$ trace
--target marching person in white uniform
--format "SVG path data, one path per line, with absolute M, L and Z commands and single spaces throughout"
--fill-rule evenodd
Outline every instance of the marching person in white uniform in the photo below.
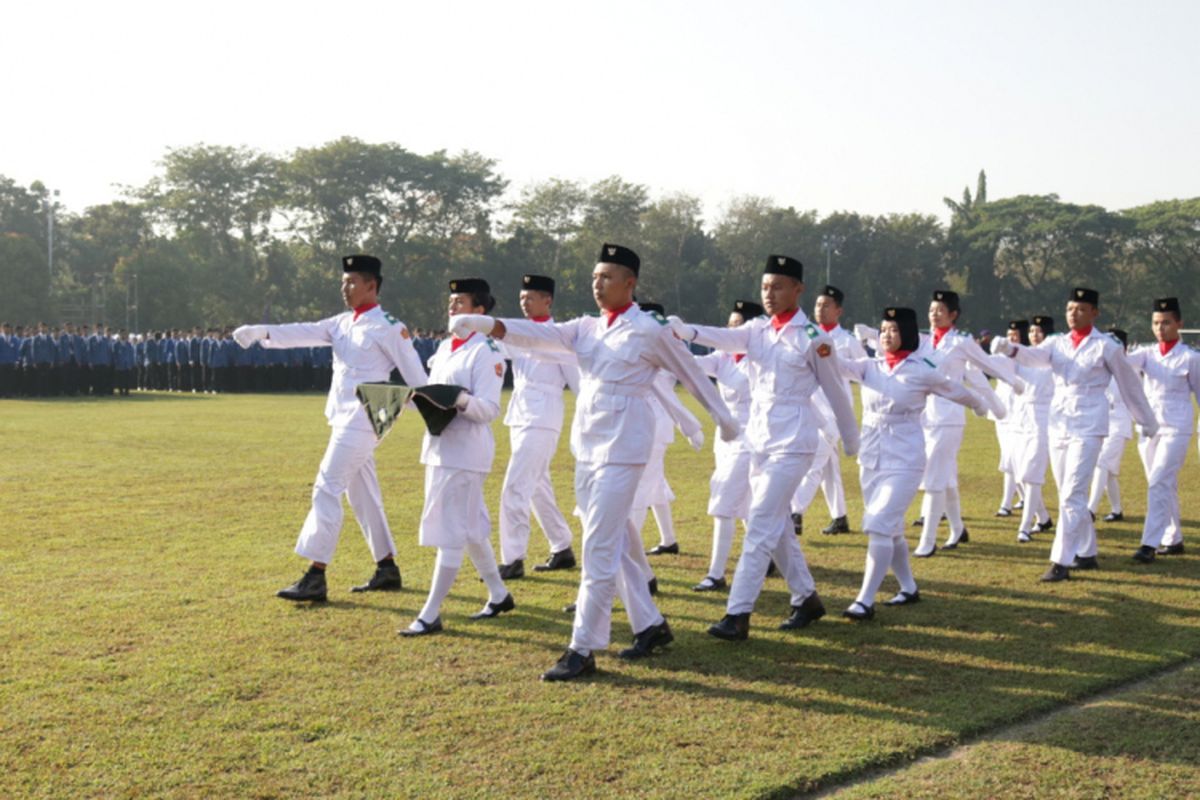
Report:
M 1132 557 L 1141 563 L 1150 563 L 1159 555 L 1180 555 L 1184 551 L 1178 490 L 1179 474 L 1185 461 L 1193 429 L 1193 398 L 1200 402 L 1200 353 L 1180 341 L 1179 330 L 1182 324 L 1181 309 L 1177 297 L 1154 300 L 1152 323 L 1156 344 L 1138 348 L 1130 356 L 1131 365 L 1143 375 L 1143 386 L 1159 427 L 1156 435 L 1149 436 L 1142 432 L 1138 447 L 1148 481 L 1147 508 L 1141 544 Z
M 848 521 L 838 446 L 840 441 L 834 414 L 822 392 L 813 397 L 813 405 L 822 418 L 821 441 L 812 466 L 798 488 L 792 502 L 792 517 L 797 535 L 801 534 L 802 516 L 814 498 L 818 487 L 822 492 L 832 520 L 820 533 L 831 535 L 850 532 Z M 835 286 L 826 285 L 815 300 L 813 322 L 833 340 L 834 346 L 840 358 L 866 358 L 866 353 L 861 343 L 846 329 L 839 324 L 844 308 L 844 293 Z M 846 393 L 850 393 L 849 383 L 845 383 Z
M 786 256 L 774 255 L 767 258 L 762 281 L 762 303 L 770 317 L 760 317 L 737 328 L 691 326 L 674 317 L 672 323 L 679 337 L 735 354 L 744 353 L 751 385 L 751 408 L 746 440 L 752 451 L 750 473 L 752 495 L 743 547 L 730 589 L 725 616 L 708 630 L 711 635 L 728 640 L 747 639 L 751 615 L 772 559 L 787 581 L 791 596 L 791 616 L 779 627 L 790 630 L 806 627 L 826 613 L 793 528 L 789 505 L 800 482 L 810 468 L 817 448 L 819 419 L 811 404 L 813 395 L 823 390 L 835 415 L 846 454 L 857 453 L 858 429 L 832 339 L 809 322 L 798 306 L 804 289 L 801 262 Z
M 539 323 L 480 315 L 460 316 L 450 321 L 458 336 L 475 330 L 532 350 L 577 354 L 580 371 L 580 394 L 571 431 L 572 450 L 577 460 L 575 478 L 576 498 L 583 520 L 582 573 L 571 643 L 556 665 L 542 676 L 545 681 L 570 680 L 595 671 L 594 652 L 608 647 L 614 596 L 619 592 L 635 633 L 632 647 L 620 652 L 621 658 L 641 658 L 674 640 L 668 624 L 655 605 L 634 554 L 628 552 L 633 531 L 629 512 L 653 444 L 654 413 L 648 400 L 659 369 L 671 371 L 719 423 L 722 437 L 732 441 L 740 431 L 736 420 L 725 407 L 712 384 L 659 318 L 641 311 L 633 302 L 641 262 L 631 249 L 605 243 L 593 272 L 593 295 L 602 314 L 559 323 Z
M 1017 402 L 1022 395 L 1017 395 L 1007 383 L 999 382 L 994 391 L 1007 412 L 1002 418 L 990 411 L 988 416 L 994 423 L 1000 453 L 998 468 L 1003 477 L 1001 501 L 994 517 L 1009 517 L 1013 515 L 1014 497 L 1021 497 L 1020 484 L 1016 477 L 1017 469 L 1015 465 L 1014 456 L 1019 436 L 1018 431 L 1019 419 L 1017 411 Z M 1018 343 L 1028 344 L 1029 320 L 1011 320 L 1008 325 L 1007 338 Z
M 1109 404 L 1109 427 L 1099 455 L 1090 490 L 1088 507 L 1094 522 L 1098 515 L 1102 499 L 1107 493 L 1111 512 L 1103 517 L 1104 522 L 1118 522 L 1123 520 L 1123 509 L 1119 481 L 1121 465 L 1126 447 L 1133 435 L 1132 419 L 1114 380 L 1110 382 L 1105 391 Z M 1110 328 L 1108 333 L 1119 340 L 1123 348 L 1127 348 L 1127 333 L 1121 329 Z
M 578 367 L 568 359 L 561 362 L 538 358 L 516 347 L 502 347 L 512 357 L 513 389 L 504 420 L 510 431 L 511 455 L 501 491 L 500 512 L 500 531 L 501 575 L 506 581 L 523 577 L 529 537 L 531 509 L 549 544 L 550 552 L 547 561 L 534 567 L 537 572 L 574 568 L 576 560 L 572 547 L 572 532 L 558 505 L 550 478 L 550 463 L 557 449 L 564 413 L 563 386 L 578 394 Z M 555 284 L 552 278 L 539 275 L 523 275 L 519 303 L 525 318 L 536 323 L 550 323 Z
M 1156 435 L 1158 427 L 1138 377 L 1118 340 L 1093 328 L 1100 313 L 1098 291 L 1078 287 L 1070 293 L 1066 311 L 1069 335 L 1050 337 L 1040 345 L 1028 347 L 1001 341 L 1001 351 L 1015 357 L 1020 364 L 1049 370 L 1054 374 L 1055 386 L 1049 421 L 1051 466 L 1058 488 L 1060 507 L 1055 539 L 1050 553 L 1051 565 L 1040 580 L 1052 583 L 1070 578 L 1070 570 L 1098 568 L 1095 530 L 1087 504 L 1087 491 L 1108 426 L 1108 400 L 1103 391 L 1114 377 L 1118 387 L 1135 420 L 1144 427 L 1148 436 Z
M 714 591 L 728 588 L 725 572 L 735 533 L 737 519 L 745 522 L 750 507 L 750 485 L 749 476 L 751 453 L 743 435 L 729 443 L 715 436 L 714 451 L 715 467 L 710 479 L 710 496 L 707 512 L 714 520 L 712 552 L 706 576 L 693 587 L 693 591 Z M 744 354 L 732 354 L 715 350 L 708 355 L 695 357 L 697 362 L 711 378 L 715 378 L 722 400 L 744 430 L 749 422 L 751 399 L 749 378 Z M 736 328 L 765 314 L 763 307 L 755 302 L 738 300 L 728 318 L 728 327 Z
M 421 463 L 425 465 L 425 498 L 419 533 L 420 545 L 438 548 L 429 596 L 414 622 L 397 632 L 404 636 L 421 636 L 444 630 L 439 611 L 460 570 L 465 552 L 488 589 L 489 600 L 471 619 L 492 618 L 515 608 L 515 602 L 501 578 L 490 540 L 490 520 L 483 494 L 483 483 L 492 466 L 495 447 L 491 424 L 498 416 L 505 369 L 504 359 L 496 343 L 484 335 L 470 334 L 443 339 L 430 360 L 429 383 L 462 387 L 454 405 L 458 413 L 437 437 L 426 431 L 422 444 Z M 458 315 L 487 313 L 495 305 L 487 282 L 476 277 L 449 281 L 449 312 L 451 321 Z
M 861 358 L 840 360 L 844 375 L 861 383 L 863 411 L 861 443 L 858 456 L 864 505 L 863 528 L 869 539 L 863 583 L 855 601 L 842 614 L 857 622 L 874 618 L 875 597 L 889 569 L 896 575 L 901 589 L 887 605 L 909 605 L 922 599 L 913 576 L 905 536 L 905 512 L 914 498 L 925 470 L 924 432 L 919 421 L 931 393 L 973 409 L 982 417 L 988 410 L 982 398 L 937 369 L 930 360 L 914 354 L 920 347 L 916 313 L 911 308 L 885 308 L 879 331 L 879 351 L 875 359 Z
M 1047 370 L 1031 368 L 1017 363 L 1017 372 L 1026 385 L 1025 393 L 1014 398 L 1011 412 L 1015 419 L 1011 435 L 1011 457 L 1015 476 L 1024 499 L 1016 540 L 1020 543 L 1030 542 L 1034 533 L 1048 531 L 1053 527 L 1053 520 L 1044 502 L 1043 489 L 1049 464 L 1049 435 L 1048 430 L 1050 407 L 1054 391 L 1053 375 Z M 1014 343 L 1035 346 L 1054 333 L 1053 319 L 1044 315 L 1034 316 L 1025 334 Z
M 368 255 L 344 256 L 341 292 L 348 311 L 313 323 L 240 326 L 233 337 L 245 349 L 257 342 L 268 348 L 316 347 L 333 346 L 333 378 L 324 411 L 332 432 L 313 487 L 311 507 L 300 532 L 294 552 L 313 563 L 298 582 L 276 593 L 284 599 L 324 601 L 327 596 L 325 569 L 333 557 L 343 524 L 342 496 L 346 496 L 377 564 L 375 573 L 367 583 L 354 587 L 353 591 L 399 590 L 402 579 L 394 560 L 395 544 L 385 515 L 373 455 L 378 441 L 368 418 L 355 393 L 358 383 L 386 381 L 395 367 L 409 386 L 422 386 L 428 381 L 406 326 L 378 306 L 378 295 L 382 282 L 380 260 Z

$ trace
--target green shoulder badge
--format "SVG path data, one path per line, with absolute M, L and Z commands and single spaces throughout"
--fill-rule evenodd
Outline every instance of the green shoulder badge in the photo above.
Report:
M 664 326 L 668 325 L 668 321 L 665 319 L 661 313 L 657 311 L 650 312 L 650 314 L 660 325 Z
M 806 323 L 805 328 L 806 332 L 810 339 L 815 339 L 818 337 L 819 333 L 818 329 L 811 323 Z
M 399 324 L 400 321 L 396 318 L 389 312 L 385 312 L 384 317 L 388 322 L 389 324 L 394 325 Z
M 485 340 L 489 348 L 494 352 L 500 353 L 500 351 L 494 339 L 488 336 Z

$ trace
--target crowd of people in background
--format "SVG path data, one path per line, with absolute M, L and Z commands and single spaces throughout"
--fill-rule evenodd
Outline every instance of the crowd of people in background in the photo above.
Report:
M 270 349 L 258 345 L 244 350 L 233 341 L 230 328 L 174 329 L 131 334 L 127 329 L 65 323 L 52 328 L 43 322 L 31 327 L 0 322 L 0 397 L 127 396 L 134 390 L 197 393 L 275 392 L 328 391 L 332 375 L 332 354 L 329 347 Z M 412 342 L 424 366 L 447 334 L 443 331 L 416 330 Z

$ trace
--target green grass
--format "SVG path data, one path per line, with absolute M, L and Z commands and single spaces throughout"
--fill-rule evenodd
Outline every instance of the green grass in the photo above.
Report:
M 991 518 L 1000 491 L 991 423 L 971 419 L 962 456 L 962 494 L 973 543 L 915 565 L 925 602 L 910 609 L 881 609 L 874 624 L 855 625 L 835 617 L 857 592 L 865 549 L 862 534 L 820 537 L 825 512 L 818 497 L 803 542 L 831 616 L 798 636 L 773 629 L 789 607 L 782 581 L 768 580 L 746 644 L 721 643 L 703 633 L 723 612 L 724 597 L 688 591 L 707 566 L 711 521 L 704 515 L 712 453 L 673 446 L 667 461 L 684 555 L 659 559 L 660 605 L 677 635 L 671 652 L 632 666 L 602 654 L 596 680 L 551 686 L 536 680 L 567 645 L 572 620 L 559 609 L 574 597 L 579 572 L 534 576 L 511 584 L 519 609 L 495 621 L 470 622 L 486 595 L 468 565 L 443 609 L 447 634 L 413 641 L 395 636 L 422 606 L 435 553 L 414 541 L 422 493 L 418 420 L 405 416 L 375 456 L 407 586 L 401 594 L 350 595 L 374 567 L 350 514 L 330 574 L 331 603 L 312 607 L 276 600 L 272 593 L 298 576 L 303 565 L 291 552 L 328 434 L 318 396 L 150 397 L 130 399 L 0 402 L 0 434 L 6 461 L 0 480 L 0 760 L 6 797 L 614 797 L 780 797 L 837 784 L 869 768 L 900 762 L 1200 655 L 1199 567 L 1194 555 L 1140 567 L 1127 559 L 1139 540 L 1145 484 L 1131 446 L 1122 476 L 1127 522 L 1101 528 L 1102 570 L 1063 584 L 1040 585 L 1051 536 L 1019 547 L 1013 521 Z M 1194 538 L 1199 495 L 1194 449 L 1181 479 L 1187 536 Z M 571 465 L 564 440 L 553 476 L 563 509 L 571 506 Z M 507 433 L 497 424 L 497 466 L 486 487 L 494 515 L 507 452 Z M 844 463 L 852 527 L 861 515 L 854 464 Z M 628 641 L 627 622 L 614 614 L 614 643 Z M 530 560 L 544 558 L 545 541 L 534 531 Z

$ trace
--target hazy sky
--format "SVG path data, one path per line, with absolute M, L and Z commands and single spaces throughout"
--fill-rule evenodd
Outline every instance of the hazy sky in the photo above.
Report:
M 592 181 L 615 173 L 660 193 L 683 191 L 701 196 L 711 219 L 734 196 L 753 193 L 824 214 L 837 210 L 944 213 L 942 196 L 956 196 L 985 167 L 992 197 L 1057 191 L 1065 200 L 1123 208 L 1153 200 L 1200 195 L 1200 44 L 1200 2 L 980 2 L 602 2 L 391 2 L 387 3 L 117 2 L 8 4 L 0 34 L 4 113 L 0 120 L 0 173 L 26 185 L 37 178 L 61 192 L 61 202 L 74 211 L 116 198 L 116 184 L 139 184 L 150 178 L 166 148 L 200 143 L 245 145 L 281 154 L 348 135 L 371 141 L 395 141 L 415 152 L 472 149 L 496 159 L 514 189 L 549 176 Z

